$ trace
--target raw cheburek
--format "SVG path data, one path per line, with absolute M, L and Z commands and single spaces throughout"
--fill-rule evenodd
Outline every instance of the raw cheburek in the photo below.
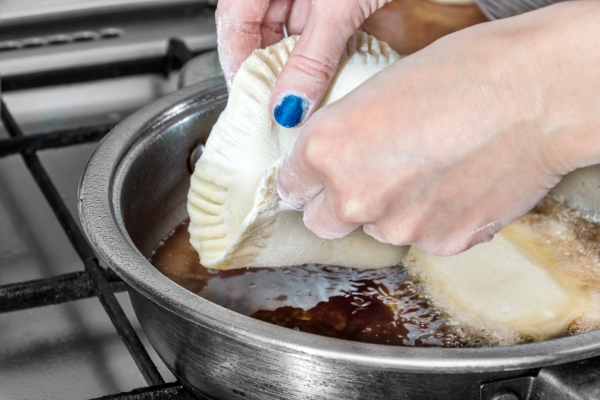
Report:
M 198 251 L 204 266 L 217 269 L 229 269 L 245 267 L 269 267 L 298 265 L 308 263 L 324 263 L 351 267 L 376 268 L 399 264 L 408 248 L 381 243 L 357 229 L 345 238 L 332 240 L 320 239 L 304 226 L 301 213 L 287 207 L 279 201 L 276 189 L 276 170 L 279 160 L 285 153 L 300 129 L 285 129 L 272 121 L 268 106 L 272 88 L 299 37 L 293 36 L 265 49 L 255 51 L 243 64 L 237 73 L 232 85 L 228 104 L 211 132 L 202 156 L 196 164 L 188 196 L 189 230 L 193 247 Z M 387 44 L 358 31 L 348 42 L 333 82 L 321 105 L 324 106 L 340 98 L 377 72 L 400 58 Z
M 273 123 L 268 107 L 271 91 L 279 74 L 299 37 L 290 37 L 266 49 L 258 50 L 242 65 L 233 82 L 227 106 L 212 131 L 203 154 L 195 168 L 188 197 L 189 228 L 192 245 L 198 252 L 204 266 L 217 269 L 230 269 L 246 267 L 274 267 L 318 263 L 361 268 L 377 268 L 399 264 L 409 248 L 382 244 L 358 229 L 342 239 L 322 240 L 304 227 L 301 213 L 291 209 L 280 201 L 276 188 L 277 166 L 299 130 L 287 129 Z M 592 314 L 598 296 L 572 279 L 556 273 L 550 261 L 535 257 L 513 238 L 522 227 L 517 223 L 501 232 L 490 244 L 479 245 L 459 256 L 445 258 L 430 256 L 413 247 L 404 260 L 409 272 L 420 280 L 435 305 L 468 330 L 497 344 L 513 344 L 527 339 L 542 340 L 557 335 L 585 319 L 588 328 L 598 325 Z M 358 31 L 347 45 L 337 74 L 321 106 L 326 105 L 338 99 L 379 71 L 400 58 L 386 44 Z M 521 232 L 521 240 L 529 234 Z

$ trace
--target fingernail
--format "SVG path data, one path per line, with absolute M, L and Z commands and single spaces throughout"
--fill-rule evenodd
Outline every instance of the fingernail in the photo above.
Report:
M 290 94 L 281 98 L 274 109 L 274 120 L 280 125 L 287 128 L 292 128 L 299 125 L 305 115 L 308 108 L 308 102 L 305 98 L 295 95 Z
M 292 209 L 296 211 L 303 211 L 306 203 L 306 199 L 296 199 L 284 197 L 282 197 L 280 192 L 278 190 L 281 201 L 283 205 L 287 208 Z
M 297 199 L 284 193 L 281 189 L 280 185 L 278 183 L 277 187 L 277 191 L 283 205 L 289 207 L 294 210 L 299 211 L 303 211 L 306 201 L 305 199 Z
M 372 224 L 365 224 L 363 227 L 363 231 L 368 235 L 372 237 L 378 241 L 385 244 L 389 244 L 390 243 L 385 237 L 385 236 L 381 230 L 376 226 Z

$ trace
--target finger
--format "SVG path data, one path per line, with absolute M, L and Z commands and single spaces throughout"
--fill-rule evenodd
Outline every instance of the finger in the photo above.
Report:
M 347 223 L 338 219 L 336 214 L 333 196 L 328 193 L 327 188 L 305 204 L 303 219 L 305 226 L 319 237 L 325 239 L 334 239 L 341 238 L 349 234 L 359 226 L 358 224 Z
M 306 145 L 307 139 L 305 134 L 302 131 L 295 139 L 283 158 L 278 170 L 278 191 L 280 198 L 295 209 L 299 211 L 303 210 L 306 203 L 324 190 L 325 186 L 324 182 L 315 168 L 313 163 L 308 160 L 312 156 L 307 154 Z
M 261 26 L 261 48 L 267 47 L 280 41 L 284 38 L 283 26 L 287 19 L 290 11 L 291 0 L 271 0 Z
M 234 77 L 241 64 L 253 51 L 261 46 L 261 25 L 269 5 L 269 0 L 247 0 L 243 1 L 233 0 L 220 0 L 216 12 L 217 36 L 217 41 L 219 58 L 228 88 L 230 87 Z
M 310 14 L 312 0 L 292 0 L 292 2 L 287 21 L 287 30 L 290 35 L 294 35 L 301 34 L 304 30 Z
M 275 121 L 282 126 L 289 128 L 297 126 L 313 113 L 327 90 L 338 66 L 342 52 L 347 42 L 358 26 L 354 18 L 350 18 L 353 2 L 328 1 L 313 2 L 310 16 L 300 39 L 293 50 L 277 81 L 273 91 L 270 105 Z M 345 3 L 349 5 L 344 7 Z
M 363 230 L 367 235 L 371 236 L 380 242 L 388 244 L 390 243 L 383 232 L 375 225 L 373 224 L 367 224 L 363 226 Z

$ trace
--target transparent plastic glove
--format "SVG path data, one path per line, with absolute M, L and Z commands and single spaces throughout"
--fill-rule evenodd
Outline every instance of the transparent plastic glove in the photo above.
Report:
M 337 69 L 342 51 L 350 37 L 368 16 L 384 5 L 388 0 L 220 0 L 216 11 L 219 57 L 227 83 L 230 85 L 241 63 L 257 48 L 263 48 L 277 42 L 283 38 L 283 24 L 287 23 L 288 34 L 302 34 L 302 37 L 292 52 L 274 88 L 271 101 L 274 119 L 281 125 L 287 127 L 298 126 L 310 116 L 323 97 Z
M 600 62 L 600 26 L 597 22 L 600 2 L 574 1 L 507 20 L 480 25 L 448 36 L 380 72 L 344 98 L 318 111 L 308 120 L 283 161 L 278 175 L 280 195 L 296 209 L 304 209 L 304 223 L 317 235 L 324 238 L 342 237 L 362 225 L 365 232 L 382 241 L 398 245 L 413 244 L 435 255 L 453 255 L 489 239 L 502 227 L 529 210 L 571 169 L 600 161 L 600 78 L 596 70 Z

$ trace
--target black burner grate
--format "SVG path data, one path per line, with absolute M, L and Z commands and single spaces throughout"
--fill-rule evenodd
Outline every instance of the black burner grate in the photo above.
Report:
M 118 333 L 134 360 L 149 387 L 119 394 L 102 397 L 98 400 L 188 400 L 193 398 L 179 383 L 165 383 L 113 293 L 126 290 L 127 286 L 116 274 L 100 265 L 91 247 L 77 223 L 69 211 L 36 154 L 38 150 L 82 144 L 100 140 L 114 125 L 100 125 L 25 136 L 3 101 L 0 109 L 1 119 L 10 138 L 0 140 L 0 157 L 20 153 L 26 165 L 82 262 L 84 271 L 60 275 L 51 278 L 35 280 L 0 286 L 0 313 L 56 304 L 97 296 Z M 138 73 L 160 72 L 166 75 L 172 70 L 178 69 L 194 55 L 180 39 L 170 39 L 167 54 L 159 59 L 139 60 L 134 64 L 122 65 L 107 65 L 78 70 L 76 74 L 71 71 L 55 72 L 46 76 L 25 77 L 19 76 L 3 80 L 3 90 L 20 90 L 29 88 L 33 85 L 44 86 L 77 82 L 115 76 L 122 76 Z

